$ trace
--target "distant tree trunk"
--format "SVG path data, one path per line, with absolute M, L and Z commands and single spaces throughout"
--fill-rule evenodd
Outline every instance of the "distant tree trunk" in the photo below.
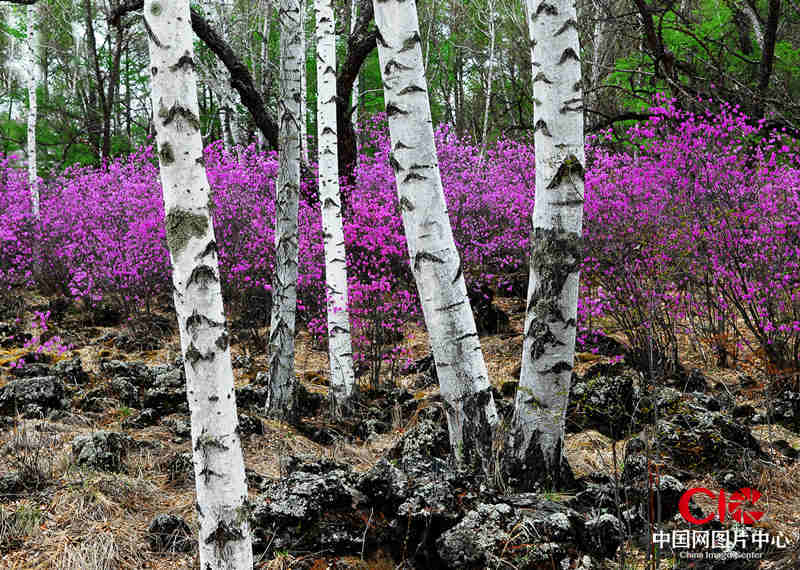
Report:
M 307 42 L 306 31 L 307 9 L 307 0 L 300 0 L 300 12 L 301 16 L 300 21 L 300 33 L 302 58 L 300 64 L 300 78 L 301 82 L 300 93 L 301 98 L 300 115 L 300 132 L 301 158 L 304 163 L 307 163 L 309 159 L 308 144 L 308 133 L 307 88 Z
M 38 69 L 36 53 L 37 49 L 36 18 L 37 5 L 28 5 L 26 14 L 27 18 L 27 74 L 29 108 L 27 126 L 27 143 L 28 175 L 31 198 L 32 211 L 34 219 L 38 220 L 40 216 L 40 204 L 37 165 L 37 143 L 36 136 L 37 114 L 37 89 Z
M 199 548 L 200 568 L 216 570 L 252 569 L 253 561 L 248 515 L 246 478 L 239 434 L 231 359 L 220 285 L 216 242 L 209 208 L 210 190 L 202 162 L 203 148 L 200 134 L 192 36 L 188 1 L 162 2 L 158 0 L 146 0 L 144 14 L 148 30 L 153 108 L 166 216 L 166 235 L 173 268 L 174 302 L 177 313 L 191 418 L 192 445 L 197 497 L 197 512 L 200 525 Z
M 492 91 L 494 76 L 496 39 L 496 28 L 495 24 L 496 18 L 496 13 L 494 0 L 488 0 L 487 8 L 489 12 L 488 17 L 489 55 L 487 66 L 487 83 L 481 141 L 481 159 L 485 155 L 488 139 L 489 116 L 491 105 Z
M 768 0 L 768 13 L 759 68 L 758 101 L 754 112 L 755 118 L 763 118 L 766 108 L 766 100 L 770 81 L 773 70 L 775 46 L 777 41 L 777 31 L 779 22 L 781 6 L 780 0 Z
M 412 267 L 419 293 L 447 414 L 451 445 L 458 461 L 468 465 L 479 464 L 487 473 L 491 465 L 491 443 L 497 416 L 487 372 L 466 290 L 459 254 L 456 250 L 441 181 L 433 135 L 427 83 L 423 67 L 416 4 L 405 0 L 374 0 L 374 13 L 379 34 L 378 47 L 392 147 L 390 162 L 395 172 L 399 200 Z
M 352 86 L 352 104 L 353 110 L 352 121 L 353 125 L 358 125 L 359 116 L 360 94 L 359 75 L 356 73 Z M 355 30 L 358 14 L 358 0 L 351 0 L 350 13 L 350 34 L 353 34 Z
M 536 181 L 535 203 L 532 218 L 530 270 L 521 372 L 509 442 L 511 454 L 506 465 L 510 484 L 517 489 L 528 489 L 540 484 L 547 488 L 559 488 L 573 484 L 571 471 L 563 455 L 564 423 L 568 400 L 574 357 L 584 189 L 584 150 L 580 55 L 575 4 L 567 0 L 557 0 L 547 6 L 528 0 L 526 4 L 532 44 L 534 107 L 534 130 Z
M 319 192 L 322 215 L 327 296 L 327 321 L 329 337 L 329 353 L 331 376 L 330 387 L 334 410 L 338 412 L 345 407 L 353 391 L 354 376 L 348 305 L 347 277 L 339 182 L 337 142 L 336 65 L 335 29 L 333 0 L 316 0 L 317 56 L 317 120 L 319 176 Z
M 302 50 L 303 19 L 300 0 L 280 0 L 279 8 L 280 40 L 280 68 L 278 112 L 279 122 L 279 171 L 276 185 L 275 266 L 273 277 L 273 300 L 270 335 L 270 387 L 267 404 L 268 412 L 273 416 L 292 421 L 296 419 L 296 398 L 297 382 L 294 370 L 294 343 L 297 296 L 296 290 L 298 266 L 298 231 L 297 226 L 299 202 L 301 146 L 300 142 L 301 70 L 305 60 Z

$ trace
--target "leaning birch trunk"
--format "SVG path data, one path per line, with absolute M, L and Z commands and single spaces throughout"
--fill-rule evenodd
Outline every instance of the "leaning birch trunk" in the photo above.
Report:
M 273 277 L 273 299 L 270 335 L 270 384 L 267 407 L 271 416 L 292 421 L 296 419 L 296 397 L 297 383 L 294 371 L 294 343 L 297 297 L 296 291 L 298 268 L 298 217 L 300 178 L 300 110 L 301 68 L 304 64 L 302 46 L 303 22 L 300 0 L 280 0 L 279 9 L 280 41 L 280 91 L 278 104 L 279 128 L 279 171 L 276 185 L 275 266 Z
M 486 368 L 466 290 L 460 258 L 456 249 L 446 206 L 434 142 L 427 88 L 423 65 L 415 3 L 405 0 L 374 0 L 375 21 L 379 32 L 378 47 L 392 147 L 390 162 L 395 172 L 399 201 L 412 267 L 420 297 L 447 414 L 451 445 L 459 462 L 471 466 L 478 463 L 487 473 L 490 467 L 492 436 L 497 417 Z
M 31 197 L 32 213 L 35 220 L 40 218 L 40 205 L 37 168 L 36 130 L 37 118 L 37 90 L 38 68 L 36 57 L 36 49 L 37 41 L 35 28 L 36 24 L 36 5 L 28 5 L 27 10 L 27 40 L 26 44 L 27 66 L 27 85 L 29 100 L 29 110 L 27 120 L 27 144 L 28 178 Z
M 215 239 L 209 206 L 210 192 L 203 163 L 203 149 L 200 131 L 189 2 L 165 2 L 146 0 L 144 14 L 148 30 L 151 67 L 151 90 L 166 218 L 166 235 L 172 263 L 175 307 L 177 313 L 191 418 L 192 443 L 200 534 L 199 546 L 200 568 L 214 570 L 251 568 L 253 563 L 248 516 L 247 490 L 242 450 L 240 442 L 228 335 L 226 331 Z
M 568 0 L 553 0 L 552 4 L 528 0 L 526 4 L 532 42 L 536 191 L 532 223 L 530 269 L 521 372 L 509 442 L 511 456 L 506 465 L 509 485 L 518 488 L 531 488 L 538 483 L 551 489 L 572 485 L 572 474 L 563 454 L 564 423 L 569 394 L 574 355 L 584 190 L 584 159 L 583 114 L 579 41 L 574 3 Z
M 317 110 L 319 189 L 322 216 L 327 296 L 327 322 L 329 337 L 330 380 L 332 406 L 337 415 L 345 407 L 353 392 L 354 376 L 348 306 L 347 277 L 338 170 L 336 82 L 336 55 L 333 0 L 316 0 L 317 58 Z

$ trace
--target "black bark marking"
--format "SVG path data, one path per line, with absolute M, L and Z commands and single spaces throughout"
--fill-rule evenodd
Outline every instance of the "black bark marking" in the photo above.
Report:
M 402 109 L 395 104 L 391 102 L 386 105 L 386 109 L 387 117 L 391 118 L 397 115 L 408 115 L 408 112 Z
M 552 137 L 546 122 L 542 119 L 539 119 L 536 123 L 534 127 L 534 134 L 539 131 L 541 131 L 543 135 L 548 137 Z
M 198 285 L 201 288 L 206 288 L 209 283 L 219 281 L 213 269 L 207 265 L 197 265 L 192 271 L 186 285 L 188 286 L 194 284 Z
M 194 334 L 199 327 L 205 326 L 210 328 L 214 328 L 222 326 L 222 324 L 202 315 L 195 311 L 192 315 L 187 318 L 185 323 L 187 331 L 191 334 Z
M 199 260 L 206 256 L 213 254 L 218 256 L 218 247 L 216 242 L 212 240 L 206 246 L 202 252 L 196 256 L 196 259 Z
M 468 394 L 462 400 L 463 417 L 459 419 L 462 423 L 462 436 L 461 449 L 456 451 L 462 465 L 472 472 L 481 472 L 487 476 L 492 472 L 493 464 L 493 456 L 492 451 L 493 433 L 487 410 L 494 408 L 494 402 L 490 387 Z M 449 415 L 453 413 L 452 407 L 447 409 Z
M 430 261 L 436 263 L 444 263 L 445 261 L 437 256 L 425 251 L 420 251 L 416 254 L 414 263 L 415 271 L 419 266 L 422 260 Z
M 176 117 L 180 117 L 188 124 L 196 130 L 200 130 L 200 124 L 199 120 L 193 112 L 188 108 L 176 103 L 170 108 L 166 109 L 162 104 L 158 114 L 162 121 L 162 125 L 166 126 L 172 122 Z
M 229 525 L 224 520 L 220 520 L 216 529 L 206 537 L 205 542 L 207 544 L 214 544 L 220 552 L 228 542 L 238 541 L 243 539 L 243 534 L 241 530 L 235 526 Z
M 462 265 L 460 262 L 454 277 L 451 282 L 451 284 L 453 284 L 457 283 L 460 278 L 462 277 L 463 273 Z
M 551 367 L 542 371 L 541 374 L 560 374 L 564 372 L 572 371 L 573 365 L 565 361 L 559 361 Z
M 417 180 L 423 181 L 427 179 L 427 177 L 426 177 L 414 172 L 412 172 L 407 175 L 403 181 L 403 183 L 408 183 Z
M 229 341 L 229 337 L 227 333 L 223 332 L 217 339 L 215 342 L 215 346 L 224 351 L 228 347 Z
M 327 126 L 325 127 L 324 127 L 321 134 L 326 135 L 324 134 L 329 134 L 334 136 L 336 135 L 336 131 L 332 128 L 328 126 Z
M 540 14 L 545 13 L 550 16 L 554 16 L 558 14 L 558 11 L 555 5 L 545 2 L 541 2 L 537 8 L 534 14 L 533 19 L 537 18 Z
M 507 485 L 517 491 L 569 490 L 575 488 L 575 479 L 571 468 L 563 453 L 563 445 L 561 440 L 557 441 L 553 447 L 556 457 L 545 455 L 538 443 L 541 434 L 538 430 L 534 432 L 527 447 L 523 450 L 524 442 L 524 435 L 519 430 L 515 430 L 510 437 L 506 445 L 502 463 L 502 469 Z
M 436 310 L 440 312 L 445 312 L 451 310 L 460 306 L 464 304 L 466 300 L 461 300 L 461 301 L 448 305 L 442 307 L 438 307 Z
M 169 142 L 164 142 L 161 146 L 159 154 L 161 161 L 163 165 L 169 165 L 173 163 L 175 159 L 173 150 Z
M 541 71 L 533 78 L 533 83 L 535 83 L 539 81 L 542 81 L 547 84 L 552 84 L 552 81 L 547 78 L 546 74 L 542 71 Z
M 384 69 L 384 76 L 388 77 L 392 74 L 394 70 L 401 71 L 407 71 L 413 69 L 410 67 L 400 63 L 395 60 L 390 60 L 386 65 Z
M 563 64 L 570 59 L 572 59 L 577 62 L 581 62 L 580 61 L 579 57 L 573 48 L 569 47 L 564 50 L 558 63 L 559 65 Z
M 413 204 L 407 197 L 404 196 L 400 198 L 399 202 L 401 210 L 410 211 L 414 211 L 415 208 Z
M 185 358 L 194 368 L 199 361 L 205 361 L 212 362 L 215 357 L 215 353 L 211 351 L 208 352 L 204 355 L 200 353 L 193 343 L 191 343 L 185 354 Z
M 577 20 L 569 18 L 553 36 L 557 36 L 563 33 L 571 28 L 578 30 Z
M 565 179 L 572 179 L 573 175 L 577 177 L 583 183 L 585 176 L 585 170 L 579 159 L 573 154 L 569 154 L 563 160 L 553 178 L 548 185 L 546 189 L 553 189 L 557 188 L 563 183 Z
M 421 39 L 419 34 L 416 30 L 413 35 L 404 41 L 402 47 L 399 51 L 400 52 L 408 51 L 414 49 L 417 44 L 421 43 Z
M 396 174 L 403 169 L 400 164 L 395 157 L 393 153 L 389 153 L 389 161 L 390 165 L 395 173 Z
M 404 95 L 419 92 L 425 92 L 425 89 L 413 84 L 411 84 L 398 92 L 398 95 Z
M 170 71 L 175 72 L 180 69 L 192 71 L 195 67 L 192 57 L 191 57 L 187 51 L 183 56 L 180 57 L 177 63 L 169 67 Z
M 405 144 L 401 141 L 398 141 L 395 146 L 393 150 L 409 149 L 414 148 Z

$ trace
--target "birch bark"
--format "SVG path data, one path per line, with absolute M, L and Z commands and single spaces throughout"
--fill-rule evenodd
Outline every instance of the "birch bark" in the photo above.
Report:
M 27 118 L 27 144 L 28 176 L 31 199 L 32 211 L 34 219 L 38 220 L 40 216 L 40 201 L 37 168 L 37 145 L 36 136 L 37 114 L 37 98 L 38 66 L 36 54 L 37 47 L 36 20 L 36 4 L 27 6 L 26 16 L 27 36 L 26 49 L 27 85 L 29 100 L 29 110 Z
M 302 49 L 303 20 L 300 0 L 279 0 L 280 50 L 279 141 L 279 169 L 276 187 L 276 223 L 275 228 L 276 252 L 273 279 L 273 300 L 270 335 L 270 388 L 267 404 L 269 414 L 290 421 L 296 420 L 296 398 L 297 382 L 294 371 L 294 340 L 296 319 L 298 256 L 298 231 L 297 227 L 300 183 L 300 157 L 301 153 L 300 134 L 301 69 L 305 61 Z
M 248 521 L 247 492 L 243 458 L 239 435 L 232 368 L 221 293 L 216 244 L 209 207 L 210 192 L 203 163 L 203 148 L 199 128 L 197 92 L 189 2 L 166 2 L 145 0 L 144 16 L 149 38 L 152 100 L 166 215 L 166 232 L 173 270 L 174 299 L 178 320 L 190 412 L 200 538 L 199 543 L 200 567 L 213 570 L 236 570 L 252 567 L 253 562 Z
M 491 465 L 491 442 L 497 416 L 487 372 L 466 290 L 459 254 L 456 249 L 447 212 L 434 142 L 427 86 L 423 65 L 416 5 L 408 0 L 373 0 L 375 19 L 378 30 L 378 48 L 392 147 L 390 162 L 395 172 L 399 201 L 412 267 L 420 297 L 447 414 L 451 445 L 458 461 L 469 466 L 480 465 L 487 474 Z
M 359 74 L 356 75 L 353 82 L 352 93 L 352 107 L 354 108 L 352 116 L 352 121 L 354 125 L 358 125 L 359 115 L 360 96 L 359 85 Z M 358 0 L 351 0 L 350 13 L 350 34 L 352 35 L 355 30 L 358 16 Z
M 327 296 L 327 323 L 329 335 L 329 353 L 331 376 L 331 397 L 334 410 L 339 414 L 353 393 L 354 375 L 348 306 L 347 277 L 339 182 L 337 139 L 336 69 L 335 28 L 333 0 L 316 0 L 317 58 L 317 103 L 319 190 L 322 216 Z
M 575 4 L 568 0 L 527 0 L 526 6 L 532 44 L 536 192 L 532 223 L 530 269 L 521 372 L 510 436 L 511 459 L 506 463 L 508 483 L 517 489 L 531 488 L 538 483 L 552 489 L 572 485 L 572 474 L 563 454 L 564 421 L 568 401 L 574 356 L 584 189 L 584 151 L 580 53 Z

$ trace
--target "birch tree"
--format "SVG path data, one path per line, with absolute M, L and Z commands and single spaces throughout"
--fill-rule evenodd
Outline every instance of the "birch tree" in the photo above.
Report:
M 506 466 L 510 484 L 517 488 L 528 488 L 537 483 L 553 488 L 571 484 L 571 472 L 563 454 L 564 423 L 569 394 L 574 355 L 584 190 L 584 150 L 580 55 L 575 5 L 571 0 L 551 0 L 543 2 L 528 0 L 526 5 L 532 46 L 534 108 L 535 178 L 536 190 L 532 222 L 530 268 L 521 372 L 510 436 L 511 457 Z
M 306 67 L 307 47 L 306 27 L 307 5 L 307 0 L 300 0 L 300 32 L 301 48 L 302 57 L 300 63 L 300 82 L 301 80 L 300 93 L 301 98 L 300 105 L 300 132 L 301 158 L 303 162 L 308 163 L 308 135 L 307 126 L 308 122 L 307 99 L 307 71 Z
M 273 299 L 270 335 L 270 386 L 267 405 L 270 415 L 290 421 L 296 419 L 296 396 L 297 382 L 294 371 L 294 340 L 296 319 L 298 258 L 298 230 L 297 226 L 299 202 L 301 145 L 300 134 L 301 68 L 305 62 L 302 46 L 303 22 L 300 0 L 280 0 L 279 7 L 280 42 L 280 61 L 278 115 L 279 119 L 279 171 L 276 185 L 275 266 L 273 277 Z
M 26 17 L 27 35 L 26 48 L 26 74 L 29 103 L 29 109 L 27 119 L 27 144 L 28 176 L 31 199 L 32 211 L 34 219 L 38 220 L 40 216 L 40 203 L 37 168 L 37 146 L 36 136 L 37 114 L 37 90 L 38 76 L 36 18 L 37 5 L 31 3 L 27 6 Z
M 329 355 L 331 375 L 331 397 L 334 410 L 339 411 L 353 393 L 354 375 L 348 306 L 347 277 L 339 182 L 337 141 L 336 64 L 335 27 L 333 0 L 316 0 L 317 66 L 317 119 L 318 141 L 319 191 L 322 216 L 327 296 L 327 322 L 329 337 Z
M 203 163 L 203 147 L 199 128 L 197 92 L 189 2 L 166 2 L 145 0 L 144 17 L 148 32 L 151 69 L 151 93 L 166 217 L 166 234 L 173 270 L 174 302 L 177 313 L 191 418 L 191 433 L 200 531 L 199 542 L 200 568 L 215 570 L 238 570 L 252 567 L 253 562 L 247 512 L 247 491 L 242 450 L 239 436 L 231 358 L 223 308 L 216 244 L 209 207 L 210 191 Z
M 359 118 L 360 90 L 359 92 L 359 75 L 356 73 L 352 88 L 352 106 L 354 109 L 352 115 L 352 124 L 357 125 Z M 352 35 L 356 28 L 358 13 L 358 0 L 351 0 L 350 9 L 350 34 Z
M 492 432 L 498 419 L 473 316 L 467 294 L 460 258 L 455 245 L 446 206 L 434 142 L 427 84 L 423 66 L 416 3 L 405 0 L 373 0 L 375 19 L 378 30 L 378 48 L 392 147 L 390 161 L 395 173 L 399 201 L 412 268 L 419 293 L 447 415 L 451 445 L 459 462 L 470 465 L 479 463 L 487 473 L 490 467 Z

